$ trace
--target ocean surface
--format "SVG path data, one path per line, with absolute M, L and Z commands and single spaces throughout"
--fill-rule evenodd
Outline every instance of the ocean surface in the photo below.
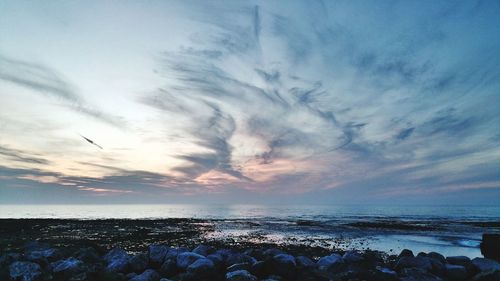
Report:
M 396 254 L 406 247 L 416 253 L 435 251 L 447 255 L 465 255 L 471 257 L 481 257 L 479 246 L 482 233 L 500 233 L 500 206 L 379 206 L 371 205 L 297 206 L 223 205 L 181 205 L 169 204 L 167 205 L 0 205 L 0 218 L 26 218 L 93 219 L 142 219 L 187 218 L 205 219 L 216 226 L 214 231 L 207 236 L 212 239 L 253 240 L 260 242 L 294 243 L 346 249 L 374 249 Z

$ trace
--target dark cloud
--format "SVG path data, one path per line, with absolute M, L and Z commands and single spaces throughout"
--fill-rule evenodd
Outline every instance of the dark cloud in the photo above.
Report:
M 15 161 L 24 163 L 37 164 L 45 164 L 45 165 L 50 163 L 49 161 L 43 158 L 36 155 L 36 156 L 31 153 L 27 153 L 27 152 L 15 149 L 0 145 L 0 155 L 8 158 Z

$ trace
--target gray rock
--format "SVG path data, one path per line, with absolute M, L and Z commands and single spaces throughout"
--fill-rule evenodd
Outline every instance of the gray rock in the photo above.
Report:
M 345 266 L 344 262 L 342 258 L 343 257 L 338 254 L 331 254 L 333 255 L 326 256 L 321 258 L 317 263 L 318 268 L 321 270 L 336 272 L 341 271 L 344 267 Z
M 377 266 L 375 270 L 376 270 L 377 276 L 384 280 L 390 280 L 397 279 L 397 273 L 394 271 L 388 268 Z
M 439 261 L 443 263 L 446 263 L 446 260 L 444 256 L 436 252 L 430 252 L 428 255 L 428 257 Z
M 202 259 L 198 259 L 191 264 L 187 267 L 187 272 L 191 274 L 195 277 L 199 279 L 200 278 L 204 278 L 208 277 L 214 273 L 215 267 L 214 263 L 209 259 L 205 258 L 200 258 Z
M 185 248 L 171 248 L 167 253 L 164 258 L 165 260 L 172 259 L 177 259 L 177 256 L 182 253 L 189 252 L 189 249 Z
M 143 253 L 140 253 L 135 255 L 129 259 L 130 268 L 133 272 L 140 273 L 144 271 L 148 266 L 149 262 L 149 258 L 147 254 Z
M 149 261 L 153 267 L 158 267 L 162 265 L 165 260 L 165 258 L 170 249 L 170 248 L 164 245 L 151 245 L 148 247 L 148 251 Z
M 291 255 L 285 254 L 278 254 L 272 258 L 272 271 L 273 273 L 287 278 L 291 278 L 295 275 L 296 269 L 296 264 L 295 257 Z
M 347 251 L 343 256 L 343 260 L 348 263 L 354 263 L 363 261 L 364 259 L 360 254 L 355 251 Z
M 482 272 L 494 270 L 500 270 L 500 264 L 497 262 L 496 261 L 484 258 L 474 258 L 472 261 L 472 263 L 478 270 Z
M 456 265 L 460 265 L 466 267 L 471 264 L 471 259 L 466 256 L 450 256 L 446 258 L 446 262 L 450 264 Z
M 245 270 L 241 270 L 237 271 L 229 272 L 226 274 L 226 281 L 257 281 L 258 279 L 247 271 Z
M 227 272 L 235 271 L 240 270 L 245 270 L 250 271 L 250 270 L 252 267 L 253 266 L 249 263 L 237 263 L 232 265 L 227 268 Z
M 447 264 L 445 265 L 446 271 L 446 276 L 451 280 L 463 280 L 467 278 L 467 271 L 465 267 L 460 265 L 455 265 Z
M 177 267 L 181 269 L 186 270 L 188 267 L 190 265 L 199 259 L 205 259 L 205 257 L 201 255 L 195 253 L 189 252 L 185 252 L 180 254 L 177 256 Z
M 224 266 L 224 258 L 219 254 L 211 254 L 206 257 L 211 260 L 215 264 L 216 268 L 220 268 Z
M 214 248 L 206 245 L 200 245 L 195 248 L 195 249 L 194 248 L 192 252 L 198 254 L 205 256 L 205 257 L 214 252 Z
M 155 270 L 151 269 L 148 269 L 143 272 L 143 273 L 132 278 L 130 281 L 158 281 L 160 280 L 160 276 Z
M 117 272 L 124 272 L 128 270 L 129 266 L 129 256 L 125 250 L 118 248 L 114 248 L 104 256 L 104 259 L 107 263 L 106 271 Z
M 401 271 L 402 269 L 409 268 L 417 268 L 422 269 L 426 271 L 430 271 L 432 268 L 432 264 L 429 258 L 423 257 L 401 257 L 397 262 L 395 268 L 397 271 Z
M 232 253 L 226 256 L 225 263 L 226 267 L 228 267 L 234 264 L 240 263 L 244 263 L 246 262 L 252 264 L 256 262 L 257 260 L 254 258 L 248 255 L 241 253 Z
M 301 268 L 310 268 L 315 266 L 315 264 L 310 258 L 303 256 L 299 256 L 295 258 L 297 266 Z
M 9 274 L 11 279 L 13 280 L 32 281 L 39 280 L 41 276 L 41 269 L 39 265 L 35 263 L 32 262 L 16 261 L 9 266 Z

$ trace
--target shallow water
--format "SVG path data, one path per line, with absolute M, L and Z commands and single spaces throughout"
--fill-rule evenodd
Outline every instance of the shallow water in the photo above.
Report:
M 104 219 L 115 218 L 130 219 L 187 218 L 209 219 L 216 229 L 206 236 L 210 239 L 226 239 L 262 242 L 295 243 L 347 249 L 369 249 L 380 250 L 392 253 L 398 253 L 405 248 L 418 252 L 436 251 L 446 255 L 465 255 L 471 257 L 481 256 L 479 245 L 482 233 L 487 232 L 500 233 L 500 207 L 472 206 L 352 206 L 268 206 L 246 205 L 169 205 L 0 205 L 0 218 L 19 218 Z

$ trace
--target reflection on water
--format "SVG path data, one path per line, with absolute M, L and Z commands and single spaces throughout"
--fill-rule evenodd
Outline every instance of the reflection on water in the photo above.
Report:
M 407 247 L 416 252 L 438 251 L 445 255 L 465 255 L 471 257 L 481 256 L 479 246 L 482 233 L 487 232 L 500 233 L 500 207 L 470 206 L 420 206 L 416 207 L 382 206 L 269 206 L 247 205 L 181 205 L 170 204 L 166 205 L 0 205 L 0 218 L 25 218 L 102 219 L 116 218 L 127 219 L 192 218 L 203 219 L 215 226 L 213 232 L 207 234 L 208 239 L 225 239 L 261 242 L 299 243 L 348 249 L 373 249 L 396 253 Z

